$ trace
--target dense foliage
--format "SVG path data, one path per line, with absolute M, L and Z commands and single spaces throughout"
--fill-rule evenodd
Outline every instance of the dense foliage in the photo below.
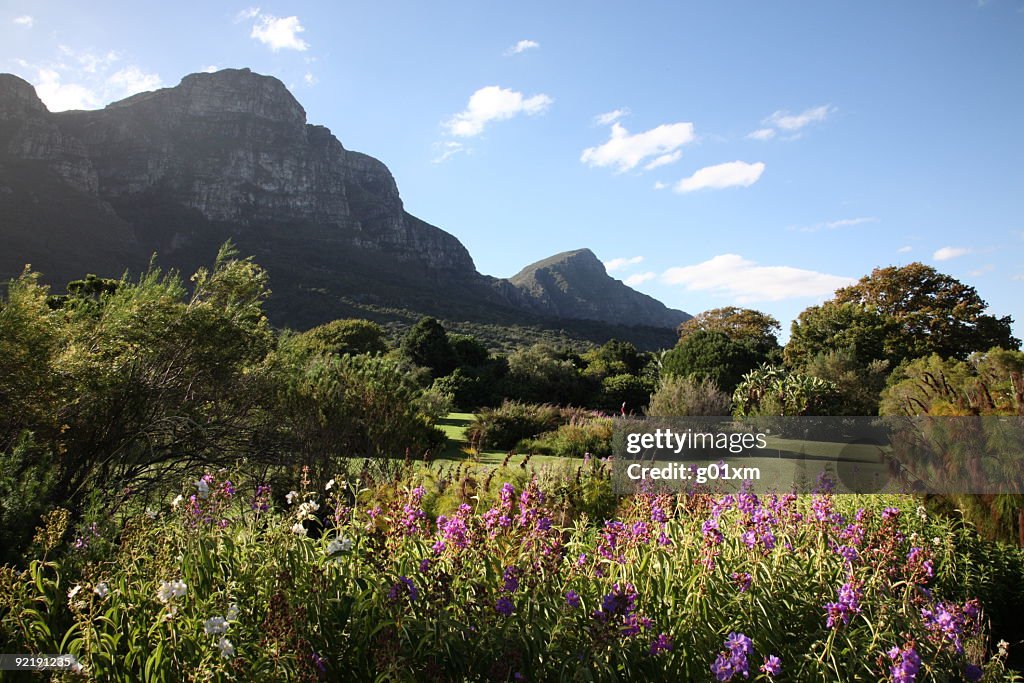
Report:
M 988 606 L 1021 599 L 1024 559 L 1019 551 L 988 552 L 956 527 L 905 499 L 694 494 L 683 498 L 640 493 L 611 518 L 572 524 L 571 501 L 597 500 L 587 489 L 606 481 L 604 468 L 592 459 L 577 476 L 543 470 L 514 484 L 491 477 L 482 485 L 427 475 L 405 486 L 363 486 L 338 480 L 313 488 L 308 480 L 282 500 L 263 485 L 243 489 L 224 475 L 205 475 L 187 486 L 173 504 L 127 519 L 121 534 L 97 533 L 86 547 L 69 547 L 65 540 L 67 517 L 57 510 L 37 533 L 36 557 L 23 575 L 5 568 L 0 575 L 0 647 L 6 651 L 71 652 L 91 677 L 107 680 L 522 680 L 881 680 L 890 681 L 1003 680 L 1006 644 L 995 644 Z M 995 571 L 1005 579 L 996 586 L 986 582 Z

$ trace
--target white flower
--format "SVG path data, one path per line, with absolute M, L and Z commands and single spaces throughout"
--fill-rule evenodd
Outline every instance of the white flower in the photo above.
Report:
M 77 585 L 68 591 L 67 595 L 69 600 L 74 599 L 77 594 L 81 591 L 82 587 L 81 585 Z
M 201 479 L 195 483 L 200 499 L 206 499 L 209 495 L 210 491 L 209 486 L 205 480 Z
M 997 644 L 997 648 L 998 652 L 1001 657 L 1005 657 L 1008 652 L 1009 643 L 1005 640 L 1000 640 Z
M 102 599 L 106 597 L 109 593 L 109 588 L 107 583 L 101 582 L 95 586 L 93 590 L 96 595 Z
M 296 498 L 300 495 L 297 491 L 291 490 L 286 496 L 286 501 L 290 506 Z
M 226 617 L 229 622 L 233 622 L 237 621 L 239 614 L 239 609 L 237 604 L 233 603 L 229 607 L 227 611 Z
M 147 507 L 145 511 L 145 514 L 151 519 L 156 519 L 158 515 L 157 511 L 149 507 Z
M 301 518 L 305 518 L 318 510 L 320 505 L 313 500 L 300 504 L 297 515 Z
M 218 644 L 222 657 L 227 658 L 233 657 L 235 654 L 235 649 L 230 640 L 225 637 L 221 637 Z
M 307 535 L 306 529 L 301 522 L 296 522 L 291 528 L 292 533 L 303 536 Z
M 204 625 L 204 630 L 207 635 L 220 635 L 226 632 L 228 626 L 228 622 L 224 617 L 216 616 L 205 620 Z
M 179 495 L 175 498 L 174 498 L 171 504 L 172 508 L 177 508 L 178 505 L 182 503 L 184 499 L 183 495 Z
M 162 602 L 167 603 L 174 598 L 184 596 L 187 592 L 187 584 L 179 580 L 180 581 L 163 582 L 158 590 L 158 599 Z
M 331 478 L 327 483 L 324 490 L 328 491 L 333 487 L 335 483 L 335 479 Z
M 932 539 L 933 544 L 937 546 L 942 544 L 942 539 L 937 536 Z
M 918 506 L 916 512 L 919 518 L 923 521 L 927 521 L 928 517 L 927 512 L 924 506 Z

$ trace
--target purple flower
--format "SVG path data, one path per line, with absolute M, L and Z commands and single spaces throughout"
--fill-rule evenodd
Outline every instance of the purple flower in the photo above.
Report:
M 730 681 L 736 672 L 729 656 L 725 653 L 719 653 L 715 660 L 711 666 L 711 671 L 717 681 Z
M 893 507 L 886 507 L 882 513 L 882 519 L 886 521 L 891 520 L 897 518 L 900 514 L 900 509 Z
M 651 512 L 651 518 L 653 522 L 658 523 L 664 523 L 668 521 L 668 517 L 664 511 L 660 506 L 653 506 Z
M 398 582 L 394 583 L 388 594 L 388 599 L 392 602 L 397 602 L 403 594 L 407 594 L 409 598 L 410 602 L 415 602 L 418 598 L 418 590 L 413 581 L 409 578 L 401 575 Z
M 752 583 L 752 575 L 746 572 L 740 573 L 733 572 L 731 575 L 732 579 L 737 586 L 740 592 L 746 592 L 750 587 Z
M 921 661 L 919 656 L 913 647 L 906 647 L 902 650 L 896 647 L 892 647 L 887 653 L 890 659 L 894 664 L 890 668 L 891 681 L 894 683 L 914 683 L 920 668 Z
M 861 594 L 859 585 L 851 580 L 843 584 L 839 589 L 837 602 L 826 603 L 825 608 L 827 615 L 827 628 L 837 628 L 840 624 L 847 625 L 852 615 L 860 612 L 859 601 Z
M 673 643 L 672 639 L 668 634 L 660 633 L 652 642 L 650 646 L 650 652 L 651 656 L 655 656 L 662 652 L 671 651 L 673 647 Z
M 980 666 L 973 664 L 968 664 L 965 668 L 964 674 L 967 679 L 973 683 L 980 681 L 983 675 L 983 671 Z
M 514 612 L 515 608 L 514 603 L 508 598 L 503 596 L 498 599 L 495 604 L 495 611 L 506 617 L 510 616 Z
M 777 676 L 781 671 L 781 661 L 776 655 L 770 655 L 764 658 L 764 662 L 760 669 L 762 672 L 771 677 Z
M 520 568 L 513 566 L 509 566 L 504 570 L 503 577 L 504 584 L 503 589 L 505 592 L 512 593 L 519 589 L 519 582 Z
M 574 590 L 570 590 L 565 593 L 565 600 L 567 605 L 571 608 L 575 609 L 580 607 L 581 603 L 581 599 L 579 595 Z

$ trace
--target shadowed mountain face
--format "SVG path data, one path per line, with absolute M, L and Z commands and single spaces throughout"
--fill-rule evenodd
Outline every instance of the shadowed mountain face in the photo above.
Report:
M 562 319 L 582 319 L 622 325 L 673 328 L 686 317 L 608 277 L 599 261 L 587 250 L 560 255 L 529 267 L 510 281 L 479 275 L 467 250 L 455 237 L 407 213 L 388 167 L 372 157 L 345 149 L 326 127 L 307 124 L 304 110 L 279 80 L 242 69 L 188 75 L 178 86 L 136 95 L 96 111 L 47 112 L 31 85 L 14 76 L 0 73 L 0 280 L 18 275 L 29 262 L 51 283 L 61 285 L 88 272 L 109 276 L 142 271 L 155 251 L 160 265 L 188 272 L 211 261 L 219 244 L 229 238 L 270 271 L 273 296 L 267 308 L 274 323 L 302 328 L 361 312 L 359 307 L 396 308 L 447 318 L 556 327 Z

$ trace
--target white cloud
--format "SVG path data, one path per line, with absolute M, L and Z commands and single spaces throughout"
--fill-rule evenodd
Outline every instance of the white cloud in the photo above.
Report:
M 441 163 L 453 156 L 460 153 L 469 153 L 470 151 L 463 143 L 456 141 L 447 141 L 440 143 L 435 143 L 434 147 L 438 150 L 438 156 L 431 160 L 433 164 Z
M 261 9 L 258 7 L 252 6 L 238 12 L 235 17 L 235 22 L 241 22 L 258 17 L 261 13 Z
M 22 26 L 26 28 L 31 28 L 34 24 L 34 18 L 29 15 L 21 15 L 13 19 L 13 23 L 16 25 Z
M 202 71 L 206 73 L 213 73 L 219 70 L 219 67 L 215 65 L 209 65 L 202 68 Z
M 146 73 L 136 66 L 128 66 L 112 74 L 106 81 L 105 93 L 109 99 L 121 99 L 137 93 L 156 89 L 162 85 L 161 77 L 154 73 Z
M 250 37 L 255 39 L 271 48 L 275 52 L 285 48 L 304 52 L 310 45 L 297 35 L 305 31 L 297 16 L 292 16 L 280 18 L 267 14 L 258 14 L 258 19 L 252 28 Z
M 673 163 L 679 160 L 682 155 L 682 150 L 677 150 L 673 152 L 659 156 L 644 166 L 644 170 L 651 170 L 655 168 Z
M 995 264 L 985 264 L 979 268 L 969 271 L 968 275 L 973 277 L 977 277 L 982 276 L 986 274 L 995 270 Z
M 745 304 L 760 301 L 776 301 L 799 298 L 825 298 L 841 287 L 853 284 L 855 279 L 787 266 L 763 266 L 735 254 L 722 254 L 696 265 L 670 268 L 662 274 L 661 279 L 666 284 L 683 286 L 689 291 L 705 291 L 730 297 L 738 303 Z
M 661 190 L 666 188 L 669 185 L 661 181 L 656 181 L 654 184 L 653 189 L 657 190 Z
M 686 193 L 704 189 L 722 189 L 732 187 L 747 187 L 758 181 L 765 168 L 765 164 L 761 162 L 751 164 L 743 161 L 735 161 L 702 168 L 692 175 L 679 181 L 674 185 L 673 190 L 679 193 Z
M 968 254 L 972 251 L 970 248 L 962 247 L 956 247 L 948 246 L 936 250 L 933 254 L 933 258 L 937 261 L 944 261 L 959 257 Z
M 786 111 L 776 111 L 764 121 L 765 124 L 773 126 L 778 129 L 793 133 L 812 123 L 824 121 L 835 109 L 829 105 L 824 105 L 811 108 L 797 114 L 791 114 Z
M 312 86 L 317 84 L 319 82 L 317 77 L 311 72 L 307 72 L 303 78 L 304 83 L 308 86 Z
M 760 128 L 748 134 L 747 137 L 751 139 L 763 141 L 771 139 L 776 136 L 776 131 L 772 128 Z
M 553 101 L 548 95 L 542 94 L 526 97 L 520 92 L 495 86 L 488 86 L 479 89 L 471 95 L 466 109 L 455 115 L 444 124 L 450 134 L 460 137 L 472 137 L 480 134 L 488 123 L 508 119 L 522 113 L 532 116 L 545 112 Z
M 609 125 L 617 121 L 626 116 L 630 113 L 628 108 L 624 108 L 622 109 L 617 109 L 598 115 L 594 117 L 594 123 L 597 125 Z
M 540 44 L 536 41 L 524 39 L 519 41 L 505 52 L 506 55 L 512 55 L 519 54 L 531 49 L 536 49 L 540 47 Z
M 817 232 L 823 229 L 830 230 L 835 230 L 840 228 L 851 227 L 867 223 L 874 223 L 880 220 L 876 217 L 858 217 L 856 218 L 842 219 L 819 223 L 813 225 L 796 228 L 792 228 L 802 232 Z
M 1011 280 L 1016 281 L 1024 281 L 1024 273 L 1021 273 L 1011 276 Z
M 92 89 L 77 83 L 63 83 L 61 76 L 56 70 L 45 68 L 39 68 L 37 74 L 37 78 L 34 84 L 38 95 L 51 112 L 79 109 L 90 109 L 98 107 L 101 101 L 97 93 Z
M 687 122 L 664 124 L 643 132 L 631 135 L 620 123 L 616 122 L 612 125 L 610 139 L 602 145 L 585 149 L 580 158 L 581 162 L 596 167 L 616 166 L 619 173 L 629 171 L 646 159 L 653 157 L 650 168 L 672 162 L 680 157 L 670 158 L 679 148 L 695 139 L 694 124 Z
M 631 287 L 635 287 L 647 281 L 652 280 L 656 277 L 656 273 L 652 272 L 645 272 L 632 275 L 628 277 L 624 280 L 624 284 Z
M 913 249 L 912 247 L 908 245 L 909 246 L 904 246 L 899 248 L 897 251 L 899 253 L 908 253 L 912 251 Z
M 612 272 L 631 265 L 639 264 L 644 260 L 644 256 L 636 256 L 634 257 L 624 257 L 614 258 L 603 263 L 607 271 Z

